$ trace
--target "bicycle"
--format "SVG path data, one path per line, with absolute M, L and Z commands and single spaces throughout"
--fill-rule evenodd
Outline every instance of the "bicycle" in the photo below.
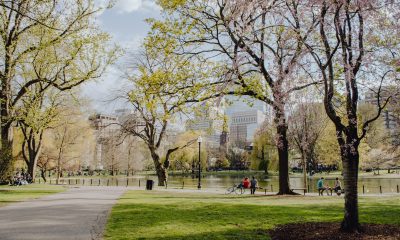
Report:
M 233 186 L 228 188 L 225 193 L 225 194 L 229 194 L 233 193 L 238 194 L 244 194 L 245 192 L 245 188 L 241 187 L 236 186 L 238 185 L 233 185 Z

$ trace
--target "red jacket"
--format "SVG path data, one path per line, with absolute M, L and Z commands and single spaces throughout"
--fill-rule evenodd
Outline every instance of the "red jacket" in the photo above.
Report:
M 244 179 L 242 183 L 244 188 L 249 188 L 250 186 L 250 181 L 247 179 L 245 179 L 245 181 Z

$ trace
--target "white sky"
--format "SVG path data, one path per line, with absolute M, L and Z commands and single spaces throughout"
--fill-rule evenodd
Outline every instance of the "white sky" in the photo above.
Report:
M 101 28 L 113 36 L 113 40 L 125 50 L 128 56 L 136 51 L 149 30 L 149 26 L 143 21 L 147 18 L 156 18 L 160 13 L 160 8 L 155 4 L 154 0 L 116 0 L 115 6 L 100 13 L 97 20 Z M 121 108 L 121 104 L 109 101 L 115 97 L 117 91 L 121 89 L 124 84 L 124 80 L 121 76 L 122 74 L 120 70 L 127 59 L 121 58 L 118 63 L 110 67 L 107 73 L 101 79 L 87 83 L 83 85 L 83 95 L 92 100 L 92 105 L 96 111 L 104 113 L 111 113 L 117 108 Z M 103 6 L 106 4 L 107 0 L 96 0 L 96 3 Z

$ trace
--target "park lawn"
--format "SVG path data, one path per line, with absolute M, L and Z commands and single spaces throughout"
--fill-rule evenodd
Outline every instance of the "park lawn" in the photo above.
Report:
M 48 185 L 40 184 L 29 184 L 31 185 L 15 186 L 0 186 L 0 207 L 11 203 L 24 201 L 41 197 L 46 195 L 53 194 L 65 191 L 65 188 L 61 186 Z
M 217 239 L 269 239 L 268 230 L 279 224 L 299 222 L 340 222 L 343 216 L 343 197 L 331 196 L 327 197 L 297 196 L 240 196 L 216 194 L 181 193 L 161 192 L 130 191 L 123 195 L 113 208 L 106 229 L 104 239 Z M 362 222 L 391 224 L 400 225 L 400 195 L 393 197 L 384 196 L 380 197 L 360 197 L 360 218 Z

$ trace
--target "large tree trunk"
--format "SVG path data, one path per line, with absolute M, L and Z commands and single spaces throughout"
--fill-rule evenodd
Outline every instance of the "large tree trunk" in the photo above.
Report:
M 304 150 L 302 150 L 301 153 L 302 158 L 303 174 L 303 185 L 307 192 L 308 187 L 307 186 L 307 162 L 305 154 L 306 156 L 306 154 Z
M 158 186 L 165 186 L 166 182 L 167 184 L 168 177 L 168 173 L 166 169 L 161 165 L 160 165 L 161 166 L 160 168 L 156 168 L 156 170 L 158 178 Z
M 37 141 L 34 135 L 33 131 L 31 131 L 29 136 L 28 139 L 25 139 L 22 145 L 22 150 L 23 156 L 28 167 L 28 172 L 32 178 L 32 182 L 34 182 L 36 173 L 36 169 L 38 160 L 40 155 L 42 143 L 42 134 L 39 135 L 39 139 Z M 25 135 L 26 138 L 29 135 Z
M 29 156 L 28 173 L 30 174 L 32 178 L 32 182 L 34 182 L 36 174 L 36 170 L 37 164 L 40 154 L 40 147 L 39 149 L 36 153 L 36 151 L 30 151 Z
M 13 168 L 13 134 L 12 121 L 10 107 L 11 94 L 10 73 L 9 63 L 11 54 L 10 45 L 5 45 L 5 63 L 3 63 L 4 69 L 3 75 L 0 80 L 1 81 L 0 100 L 0 134 L 1 138 L 0 143 L 0 182 L 6 182 L 11 180 Z
M 358 144 L 346 144 L 348 145 L 343 152 L 342 158 L 343 168 L 344 185 L 345 191 L 345 211 L 344 218 L 341 224 L 342 230 L 348 232 L 357 232 L 360 230 L 358 210 L 358 192 L 357 188 L 358 184 L 358 173 L 359 159 Z M 346 142 L 355 142 L 358 140 L 348 138 Z
M 13 130 L 10 122 L 1 126 L 0 127 L 1 134 L 0 159 L 0 182 L 7 182 L 11 180 L 13 168 Z M 4 119 L 3 113 L 3 109 L 2 112 L 2 119 Z M 3 122 L 0 123 L 3 124 Z
M 158 186 L 165 186 L 166 183 L 168 179 L 168 173 L 166 168 L 164 168 L 163 164 L 161 164 L 159 155 L 154 151 L 152 151 L 151 154 L 154 164 L 157 176 L 158 176 Z
M 285 120 L 284 110 L 283 106 L 279 108 L 274 106 L 275 114 L 275 122 L 277 130 L 277 147 L 279 159 L 279 190 L 278 195 L 289 194 L 295 194 L 290 188 L 289 177 L 288 154 L 288 148 L 287 129 L 286 118 Z

